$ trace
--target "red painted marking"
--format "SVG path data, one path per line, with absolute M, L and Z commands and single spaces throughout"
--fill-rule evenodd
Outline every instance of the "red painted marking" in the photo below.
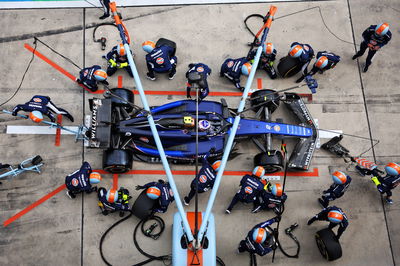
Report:
M 116 189 L 117 191 L 118 187 L 118 174 L 113 174 L 113 189 Z
M 3 223 L 4 228 L 27 213 L 33 209 L 46 201 L 60 192 L 66 188 L 66 185 L 64 184 L 62 185 L 53 191 L 43 197 L 26 208 L 10 218 Z
M 263 79 L 259 78 L 257 80 L 257 87 L 259 90 L 262 89 L 262 80 Z
M 117 87 L 120 88 L 124 87 L 123 86 L 123 77 L 122 76 L 118 76 L 118 83 Z
M 298 94 L 300 97 L 307 98 L 308 102 L 311 103 L 313 98 L 312 94 L 302 94 L 300 93 Z
M 55 146 L 60 146 L 61 138 L 61 130 L 62 129 L 58 128 L 56 130 L 55 142 Z M 63 115 L 59 114 L 57 116 L 57 124 L 62 125 L 62 116 Z
M 123 174 L 138 175 L 140 174 L 145 175 L 143 174 L 150 175 L 164 175 L 166 174 L 164 170 L 132 170 L 125 173 Z M 312 172 L 308 171 L 309 172 L 302 172 L 298 171 L 292 172 L 287 172 L 287 176 L 291 176 L 312 177 L 318 177 L 319 173 L 318 168 L 314 168 Z M 224 171 L 224 175 L 231 176 L 242 176 L 246 174 L 250 174 L 252 172 L 242 171 Z M 188 170 L 176 170 L 171 172 L 173 173 L 171 174 L 178 175 L 194 175 L 196 171 Z M 275 172 L 277 173 L 269 174 L 265 174 L 268 176 L 284 176 L 284 172 Z M 93 170 L 100 173 L 101 174 L 110 174 L 110 173 L 104 170 Z
M 187 251 L 187 265 L 190 266 L 195 265 L 199 266 L 203 266 L 203 258 L 202 249 L 198 250 L 195 255 L 195 253 L 191 250 L 193 249 L 188 248 Z M 187 212 L 187 219 L 193 234 L 195 233 L 195 223 L 196 213 L 194 212 Z M 201 212 L 197 212 L 198 220 L 198 225 L 201 225 L 202 221 L 202 216 Z

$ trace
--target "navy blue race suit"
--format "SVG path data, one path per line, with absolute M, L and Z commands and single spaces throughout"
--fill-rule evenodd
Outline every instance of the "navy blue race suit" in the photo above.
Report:
M 131 77 L 133 77 L 133 75 L 126 55 L 122 56 L 119 55 L 117 49 L 118 46 L 114 46 L 110 52 L 109 51 L 105 57 L 108 63 L 107 72 L 107 76 L 112 76 L 119 69 L 124 68 Z
M 278 196 L 273 195 L 270 191 L 266 191 L 264 188 L 263 191 L 256 197 L 254 204 L 254 209 L 251 211 L 254 213 L 258 212 L 260 210 L 267 210 L 272 209 L 277 214 L 281 213 L 280 212 L 280 206 L 284 204 L 287 198 L 286 192 L 282 194 L 284 195 L 278 197 Z
M 295 82 L 299 83 L 300 82 L 308 75 L 312 76 L 318 72 L 321 74 L 327 70 L 332 69 L 335 67 L 338 62 L 340 62 L 340 56 L 337 55 L 333 53 L 330 53 L 326 51 L 322 51 L 317 53 L 317 59 L 323 56 L 327 57 L 328 61 L 327 65 L 322 69 L 318 68 L 314 63 L 314 65 L 310 72 L 307 73 L 301 77 Z
M 302 68 L 301 71 L 305 77 L 308 70 L 307 68 L 309 64 L 314 56 L 314 52 L 312 48 L 309 44 L 302 44 L 297 42 L 293 42 L 291 45 L 291 47 L 298 45 L 302 46 L 303 50 L 302 54 L 298 57 L 297 58 L 300 62 L 302 64 Z
M 205 64 L 201 63 L 197 63 L 195 64 L 193 63 L 188 65 L 189 69 L 186 73 L 186 78 L 190 77 L 189 76 L 190 73 L 198 73 L 201 77 L 201 79 L 197 84 L 200 90 L 199 91 L 199 99 L 201 100 L 205 98 L 209 93 L 209 89 L 207 81 L 207 77 L 210 75 L 212 70 Z M 194 84 L 191 84 L 191 82 L 188 78 L 187 86 L 187 98 L 191 98 L 190 93 L 191 89 Z
M 207 153 L 202 159 L 202 167 L 199 172 L 196 178 L 194 179 L 192 180 L 191 185 L 190 184 L 191 189 L 187 197 L 184 198 L 185 202 L 189 203 L 191 199 L 192 199 L 196 192 L 196 179 L 197 179 L 198 184 L 198 188 L 197 192 L 202 193 L 207 191 L 213 188 L 213 187 L 217 173 L 212 167 L 210 163 L 209 163 L 207 159 L 209 155 L 209 153 Z
M 251 175 L 246 175 L 241 179 L 240 184 L 241 188 L 239 190 L 235 195 L 227 209 L 230 212 L 235 204 L 240 201 L 240 202 L 249 203 L 254 202 L 259 195 L 262 191 L 264 187 L 264 185 L 257 176 Z
M 60 114 L 67 117 L 71 122 L 74 122 L 74 119 L 70 113 L 63 109 L 55 106 L 54 103 L 51 102 L 50 97 L 46 96 L 36 95 L 32 97 L 32 99 L 24 104 L 20 104 L 14 107 L 14 108 L 11 115 L 16 116 L 20 110 L 27 112 L 38 111 L 42 113 L 43 114 L 48 116 L 52 122 L 56 122 L 56 116 L 52 113 L 59 114 Z
M 240 77 L 242 73 L 242 66 L 249 61 L 245 57 L 241 57 L 243 58 L 233 59 L 229 58 L 225 60 L 221 67 L 220 73 L 220 77 L 224 77 L 224 76 L 230 80 L 235 86 L 239 90 L 243 91 L 244 89 L 245 88 L 240 85 Z
M 324 208 L 326 208 L 329 204 L 329 202 L 339 198 L 342 197 L 348 188 L 352 180 L 350 176 L 346 175 L 347 178 L 345 183 L 343 184 L 338 184 L 334 183 L 330 186 L 328 190 L 323 190 L 322 201 L 320 198 L 319 201 Z
M 338 225 L 339 225 L 339 228 L 336 236 L 338 240 L 346 229 L 349 223 L 348 224 L 348 219 L 346 215 L 342 210 L 342 209 L 335 206 L 331 206 L 331 207 L 324 208 L 321 212 L 317 214 L 309 220 L 307 224 L 309 225 L 313 223 L 313 222 L 317 220 L 324 221 L 328 221 L 330 222 L 328 228 L 332 229 Z M 333 223 L 329 221 L 328 217 L 328 213 L 333 210 L 339 211 L 343 214 L 343 218 L 342 222 L 338 223 Z
M 257 254 L 261 256 L 263 256 L 275 249 L 276 249 L 277 246 L 275 236 L 274 238 L 273 232 L 269 226 L 274 223 L 279 221 L 279 218 L 275 217 L 264 222 L 258 224 L 253 227 L 248 233 L 246 238 L 240 242 L 239 246 L 238 251 L 241 252 L 247 251 L 253 254 Z M 253 232 L 259 228 L 264 228 L 269 234 L 266 239 L 263 243 L 256 243 L 253 239 Z
M 378 179 L 380 183 L 377 187 L 378 191 L 382 194 L 386 193 L 386 194 L 389 199 L 392 195 L 392 194 L 391 190 L 398 186 L 400 183 L 400 175 L 395 176 L 387 175 L 384 177 L 377 176 Z
M 89 177 L 92 172 L 92 168 L 88 162 L 84 162 L 80 168 L 80 169 L 66 176 L 65 181 L 66 186 L 69 192 L 72 197 L 77 194 L 84 192 L 90 193 L 97 190 L 97 188 L 92 186 L 89 181 Z
M 129 192 L 128 190 L 121 187 L 118 191 L 118 200 L 114 203 L 110 203 L 107 199 L 107 191 L 105 188 L 101 187 L 98 191 L 98 200 L 99 200 L 98 204 L 104 215 L 106 215 L 110 212 L 112 213 L 118 211 L 120 211 L 120 216 L 123 216 L 123 212 L 128 211 L 130 211 L 129 200 L 131 197 L 129 196 Z
M 275 48 L 272 53 L 273 54 L 266 54 L 262 51 L 261 55 L 257 69 L 263 69 L 268 75 L 271 79 L 275 79 L 277 76 L 277 74 L 273 66 L 274 62 L 276 58 L 277 51 Z M 249 53 L 247 57 L 248 60 L 253 64 L 257 49 L 252 49 Z
M 102 81 L 97 81 L 94 76 L 94 72 L 97 70 L 99 70 L 102 68 L 98 65 L 93 65 L 92 67 L 84 68 L 79 72 L 80 77 L 76 80 L 79 84 L 83 84 L 84 85 L 90 90 L 93 92 L 97 91 L 98 90 L 98 86 L 97 83 L 100 82 L 106 85 L 110 85 L 109 84 L 106 80 Z
M 153 208 L 152 212 L 164 213 L 166 212 L 170 203 L 174 201 L 173 193 L 170 186 L 168 182 L 164 182 L 163 180 L 159 180 L 158 182 L 152 182 L 148 183 L 143 186 L 137 186 L 136 189 L 146 189 L 153 186 L 158 188 L 161 192 L 161 194 L 157 202 Z
M 370 27 L 365 30 L 362 34 L 363 40 L 360 45 L 360 50 L 353 56 L 353 60 L 361 56 L 365 53 L 366 49 L 369 48 L 368 54 L 365 67 L 368 69 L 368 68 L 372 63 L 372 59 L 377 51 L 378 50 L 384 46 L 391 40 L 392 34 L 390 30 L 384 35 L 382 36 L 375 34 L 375 29 L 377 25 L 371 25 Z
M 165 45 L 160 45 L 162 46 L 157 47 L 150 52 L 146 56 L 146 60 L 148 71 L 148 76 L 154 78 L 154 72 L 159 73 L 164 73 L 169 72 L 169 76 L 170 78 L 174 76 L 176 72 L 177 57 L 172 55 L 175 53 L 175 49 L 169 46 Z

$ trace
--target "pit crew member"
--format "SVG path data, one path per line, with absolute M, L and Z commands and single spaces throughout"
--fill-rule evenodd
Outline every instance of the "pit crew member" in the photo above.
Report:
M 158 182 L 151 182 L 141 186 L 140 185 L 136 186 L 136 190 L 146 189 L 146 195 L 150 198 L 154 200 L 157 200 L 156 203 L 153 208 L 152 212 L 164 213 L 166 212 L 170 203 L 174 201 L 173 193 L 170 186 L 168 182 L 164 182 L 166 181 L 160 179 Z
M 118 191 L 115 189 L 111 189 L 107 191 L 105 188 L 101 187 L 98 191 L 98 205 L 101 210 L 103 215 L 109 215 L 107 214 L 119 211 L 119 214 L 121 217 L 124 216 L 124 212 L 130 211 L 129 200 L 131 197 L 128 190 L 122 187 Z
M 87 87 L 90 91 L 94 92 L 98 90 L 98 82 L 99 82 L 103 84 L 108 85 L 110 84 L 106 81 L 107 77 L 107 73 L 103 70 L 101 68 L 99 65 L 93 65 L 92 67 L 84 68 L 79 72 L 80 77 L 76 80 L 77 83 L 82 84 Z
M 330 222 L 328 228 L 332 229 L 338 225 L 339 225 L 339 227 L 336 236 L 337 240 L 339 240 L 341 236 L 346 229 L 348 225 L 348 220 L 346 215 L 342 210 L 342 209 L 335 206 L 329 206 L 331 207 L 324 208 L 321 212 L 317 214 L 313 217 L 307 222 L 307 225 L 311 225 L 314 221 L 318 220 L 322 221 L 326 221 Z
M 147 41 L 142 44 L 143 50 L 148 53 L 146 56 L 146 61 L 148 72 L 146 75 L 147 78 L 153 81 L 156 80 L 155 73 L 168 73 L 168 77 L 171 81 L 176 74 L 177 58 L 175 55 L 175 49 L 167 45 L 161 45 L 156 47 L 155 43 L 151 41 Z
M 130 77 L 134 77 L 133 76 L 127 57 L 127 52 L 129 51 L 126 51 L 124 45 L 121 43 L 116 46 L 113 47 L 111 51 L 106 54 L 105 58 L 108 63 L 107 71 L 107 75 L 110 76 L 114 75 L 117 70 L 120 69 L 125 69 L 130 76 Z
M 277 74 L 273 66 L 276 58 L 277 51 L 272 43 L 266 43 L 263 50 L 260 58 L 259 63 L 257 68 L 259 69 L 263 69 L 268 75 L 271 79 L 276 79 L 277 75 Z M 247 57 L 251 64 L 253 64 L 257 49 L 252 49 L 249 53 Z
M 187 99 L 191 99 L 190 93 L 191 89 L 194 84 L 191 84 L 191 80 L 189 78 L 189 74 L 192 73 L 197 73 L 201 76 L 201 80 L 197 82 L 196 82 L 199 88 L 199 99 L 202 100 L 209 94 L 209 89 L 207 81 L 207 77 L 210 75 L 212 70 L 205 64 L 201 63 L 192 63 L 188 65 L 189 70 L 186 73 L 186 77 L 188 80 L 186 86 L 187 84 Z
M 243 88 L 240 84 L 240 77 L 242 74 L 247 76 L 250 74 L 252 65 L 250 63 L 248 59 L 244 57 L 236 59 L 233 59 L 229 58 L 225 60 L 221 67 L 220 73 L 220 77 L 225 77 L 231 81 L 235 86 L 235 87 L 241 91 L 244 91 L 244 86 Z
M 330 201 L 332 201 L 341 197 L 342 197 L 348 188 L 351 182 L 352 178 L 343 172 L 339 171 L 335 171 L 331 176 L 334 183 L 329 187 L 329 189 L 323 191 L 323 194 L 321 198 L 318 198 L 318 201 L 321 205 L 324 208 L 328 207 Z
M 84 162 L 80 168 L 74 172 L 66 176 L 65 182 L 67 189 L 66 195 L 72 199 L 76 197 L 76 195 L 82 192 L 90 193 L 94 191 L 97 191 L 97 187 L 92 185 L 98 184 L 102 178 L 100 174 L 96 172 L 93 172 L 91 167 L 88 162 Z

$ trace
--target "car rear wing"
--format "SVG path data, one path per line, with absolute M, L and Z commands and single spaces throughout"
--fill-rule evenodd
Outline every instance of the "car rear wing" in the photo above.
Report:
M 311 128 L 313 132 L 312 136 L 308 138 L 300 138 L 293 151 L 289 159 L 288 164 L 288 169 L 308 170 L 311 162 L 312 157 L 316 147 L 316 142 L 318 138 L 318 131 L 315 125 L 315 123 L 310 113 L 302 99 L 298 94 L 294 93 L 285 93 L 285 100 L 282 100 L 285 104 L 294 114 L 298 118 L 302 124 Z
M 89 142 L 89 147 L 106 149 L 110 148 L 111 143 L 112 123 L 111 115 L 112 111 L 112 99 L 102 99 L 94 98 L 89 100 L 90 109 L 92 113 L 91 116 L 90 128 L 88 132 Z

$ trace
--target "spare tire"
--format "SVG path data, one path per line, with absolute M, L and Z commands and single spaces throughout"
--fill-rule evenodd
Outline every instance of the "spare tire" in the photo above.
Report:
M 174 49 L 173 54 L 171 55 L 172 57 L 175 56 L 176 52 L 176 44 L 175 42 L 164 38 L 161 38 L 157 41 L 156 46 L 157 47 L 164 45 L 168 46 Z
M 258 90 L 251 94 L 250 101 L 252 107 L 259 106 L 255 108 L 256 113 L 260 108 L 266 106 L 271 114 L 279 107 L 280 99 L 279 94 L 274 90 L 266 89 L 262 89 L 264 90 Z M 266 103 L 263 106 L 262 103 Z
M 302 64 L 299 59 L 288 56 L 281 58 L 278 64 L 277 69 L 278 72 L 281 77 L 284 78 L 290 77 L 296 74 L 301 70 L 302 66 Z
M 124 173 L 132 169 L 132 157 L 129 151 L 120 149 L 108 149 L 110 150 L 105 150 L 103 154 L 103 169 L 111 173 Z
M 110 89 L 111 92 L 116 95 L 120 97 L 117 97 L 119 98 L 111 96 L 112 104 L 115 106 L 123 107 L 128 113 L 132 112 L 133 108 L 130 103 L 134 104 L 134 95 L 132 91 L 127 89 L 121 88 L 113 88 L 115 89 Z
M 283 157 L 281 151 L 271 150 L 270 151 L 257 154 L 254 158 L 254 166 L 260 166 L 264 167 L 266 173 L 272 173 L 277 172 L 283 170 L 284 166 L 283 165 Z
M 315 236 L 316 242 L 318 247 L 321 254 L 326 260 L 331 261 L 338 259 L 342 256 L 342 251 L 341 246 L 339 242 L 336 238 L 336 236 L 332 230 L 328 228 L 326 228 L 317 232 Z
M 137 198 L 134 203 L 131 210 L 132 210 L 133 215 L 134 215 L 140 219 L 146 219 L 151 215 L 153 208 L 157 201 L 157 200 L 150 199 L 146 194 L 146 189 L 141 192 L 141 193 Z

